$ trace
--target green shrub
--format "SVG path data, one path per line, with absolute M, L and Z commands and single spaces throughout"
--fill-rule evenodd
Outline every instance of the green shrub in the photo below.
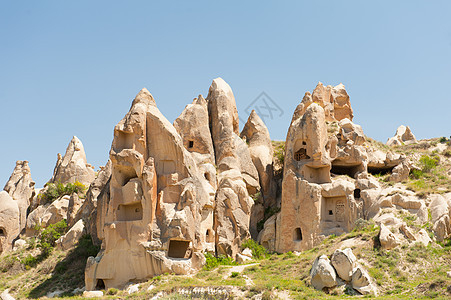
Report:
M 60 182 L 56 183 L 47 183 L 47 190 L 43 193 L 38 196 L 41 204 L 50 203 L 61 197 L 65 195 L 70 195 L 74 193 L 79 193 L 77 194 L 84 193 L 88 187 L 77 181 L 74 183 L 70 183 L 66 184 L 66 185 Z
M 237 263 L 230 257 L 222 255 L 220 255 L 216 257 L 210 253 L 206 252 L 208 253 L 205 253 L 206 263 L 204 267 L 204 270 L 211 270 L 219 266 L 220 265 L 236 265 Z
M 41 231 L 39 235 L 40 241 L 38 245 L 38 246 L 41 250 L 41 254 L 45 255 L 43 256 L 48 256 L 53 249 L 54 245 L 55 247 L 56 240 L 66 233 L 67 228 L 67 224 L 65 220 L 64 219 L 54 224 L 50 224 L 48 227 Z
M 423 155 L 420 159 L 420 163 L 422 167 L 422 171 L 425 173 L 428 173 L 438 165 L 439 161 L 439 157 L 437 156 L 435 156 L 431 157 L 427 155 Z
M 439 141 L 441 143 L 446 143 L 447 142 L 447 138 L 445 137 L 441 137 Z
M 249 239 L 242 243 L 241 247 L 242 249 L 249 248 L 252 252 L 253 258 L 255 259 L 259 259 L 266 258 L 269 254 L 265 248 L 257 242 L 252 239 Z
M 114 288 L 110 288 L 110 290 L 109 288 L 106 294 L 109 295 L 114 295 L 118 293 L 118 289 Z
M 238 277 L 240 273 L 238 272 L 232 272 L 230 277 L 234 278 Z

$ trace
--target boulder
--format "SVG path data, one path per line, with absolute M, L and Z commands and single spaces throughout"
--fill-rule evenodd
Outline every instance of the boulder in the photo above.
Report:
M 88 187 L 95 178 L 95 174 L 94 169 L 91 165 L 87 163 L 86 156 L 82 142 L 75 136 L 74 136 L 70 142 L 63 157 L 58 152 L 57 161 L 54 170 L 53 175 L 50 181 L 52 183 L 62 182 L 63 184 L 79 182 Z
M 13 240 L 19 235 L 20 231 L 20 210 L 16 201 L 5 191 L 0 191 L 0 254 L 11 250 Z
M 46 211 L 46 210 L 49 205 L 40 205 L 29 214 L 27 218 L 26 226 L 26 230 L 25 234 L 27 237 L 31 237 L 35 236 L 37 232 L 36 228 L 41 225 L 41 221 L 43 216 Z
M 57 245 L 60 249 L 65 250 L 71 249 L 73 247 L 78 243 L 79 239 L 83 236 L 84 232 L 84 228 L 83 220 L 80 220 L 71 227 L 67 233 L 59 238 L 56 242 Z
M 32 200 L 35 195 L 35 183 L 32 179 L 30 169 L 28 165 L 28 161 L 17 161 L 13 172 L 5 186 L 4 189 L 13 199 L 17 201 L 20 213 L 20 229 L 23 230 L 26 225 L 27 214 L 27 210 Z
M 392 249 L 398 246 L 399 242 L 395 235 L 382 223 L 381 222 L 380 227 L 379 239 L 383 249 L 388 250 Z
M 414 135 L 408 126 L 406 126 L 402 125 L 398 127 L 394 137 L 388 139 L 387 143 L 385 143 L 389 146 L 399 146 L 405 144 L 407 144 L 416 143 L 417 141 Z
M 422 229 L 416 234 L 415 239 L 416 241 L 424 245 L 425 247 L 429 245 L 432 241 L 425 229 Z
M 70 196 L 66 195 L 52 202 L 46 209 L 41 218 L 41 226 L 46 227 L 51 224 L 54 224 L 63 220 L 67 218 L 67 213 L 69 204 Z
M 331 258 L 331 263 L 340 278 L 346 281 L 351 281 L 353 272 L 352 272 L 356 265 L 356 258 L 350 248 L 347 248 L 343 250 L 336 249 Z
M 337 285 L 337 279 L 336 274 L 334 269 L 330 263 L 329 259 L 324 254 L 315 260 L 312 267 L 310 274 L 311 278 L 311 283 L 314 288 L 318 290 L 321 290 L 326 287 L 333 287 Z
M 242 254 L 238 253 L 236 255 L 236 262 L 239 263 L 245 263 L 252 260 L 252 258 Z
M 360 294 L 365 295 L 371 294 L 377 296 L 377 290 L 375 286 L 374 286 L 368 273 L 361 266 L 357 266 L 352 272 L 352 276 L 351 283 L 353 289 L 357 290 Z
M 83 298 L 98 298 L 103 297 L 104 294 L 103 291 L 84 291 L 82 295 Z
M 279 214 L 275 214 L 267 219 L 264 224 L 263 228 L 260 232 L 257 239 L 258 242 L 269 251 L 275 251 L 276 243 L 276 219 Z
M 446 199 L 441 195 L 437 194 L 433 194 L 429 196 L 430 203 L 429 206 L 431 213 L 432 222 L 433 226 L 433 230 L 436 236 L 437 240 L 441 242 L 448 237 L 451 233 L 450 215 L 448 203 Z

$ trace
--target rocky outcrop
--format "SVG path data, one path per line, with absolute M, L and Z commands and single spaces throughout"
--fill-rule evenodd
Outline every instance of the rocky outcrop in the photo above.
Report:
M 322 236 L 330 234 L 339 234 L 351 230 L 354 222 L 361 214 L 361 204 L 356 201 L 353 196 L 354 184 L 346 181 L 335 181 L 331 183 L 330 170 L 331 163 L 329 153 L 326 149 L 326 144 L 328 140 L 325 121 L 325 113 L 323 108 L 314 102 L 299 119 L 293 121 L 289 129 L 285 146 L 286 150 L 284 170 L 284 177 L 282 185 L 282 206 L 280 216 L 280 229 L 276 247 L 279 252 L 305 250 L 315 246 L 322 240 Z
M 55 183 L 60 182 L 65 184 L 68 183 L 74 183 L 77 181 L 88 187 L 95 178 L 95 173 L 93 167 L 87 163 L 86 156 L 82 142 L 75 136 L 74 136 L 70 142 L 63 157 L 58 153 L 56 166 L 55 166 L 53 175 L 50 182 Z
M 431 213 L 433 228 L 432 228 L 435 234 L 438 241 L 442 242 L 451 235 L 450 212 L 448 203 L 445 198 L 441 195 L 436 194 L 429 197 L 431 202 L 429 206 Z
M 399 241 L 393 233 L 382 223 L 380 226 L 379 240 L 383 249 L 388 250 L 392 249 L 396 247 L 400 244 Z
M 408 126 L 407 126 L 402 125 L 397 128 L 397 130 L 395 134 L 392 138 L 389 138 L 386 144 L 389 146 L 398 146 L 406 144 L 416 143 L 417 141 L 414 135 Z
M 28 161 L 17 161 L 13 172 L 5 186 L 4 190 L 16 201 L 19 208 L 20 216 L 20 230 L 24 229 L 26 225 L 27 214 L 27 210 L 32 200 L 35 195 L 35 183 L 32 179 L 30 169 L 28 165 Z
M 17 202 L 5 191 L 0 191 L 0 254 L 4 252 L 12 250 L 12 243 L 15 238 L 19 235 L 21 229 L 20 226 L 20 210 Z
M 216 78 L 210 87 L 207 99 L 211 131 L 214 144 L 217 170 L 218 186 L 216 194 L 215 219 L 216 249 L 219 254 L 226 254 L 234 258 L 239 251 L 240 243 L 250 237 L 250 217 L 254 201 L 249 195 L 249 191 L 256 191 L 254 186 L 258 184 L 258 174 L 250 158 L 249 150 L 238 135 L 238 118 L 234 95 L 229 85 L 220 78 Z M 237 149 L 241 149 L 241 155 L 237 154 Z
M 333 287 L 337 285 L 337 279 L 335 270 L 331 264 L 327 256 L 323 255 L 315 260 L 312 267 L 310 275 L 311 277 L 311 283 L 314 288 L 321 290 L 325 287 Z
M 95 260 L 89 259 L 86 271 L 86 286 L 88 290 L 95 288 L 96 284 L 101 280 L 107 287 L 120 287 L 132 279 L 141 279 L 167 272 L 178 274 L 186 274 L 201 266 L 204 259 L 202 252 L 214 236 L 213 228 L 205 229 L 206 224 L 213 225 L 213 216 L 211 212 L 214 206 L 213 200 L 205 186 L 207 180 L 199 170 L 193 156 L 185 147 L 183 140 L 176 130 L 159 111 L 152 95 L 144 88 L 136 97 L 129 112 L 115 128 L 110 156 L 112 173 L 109 185 L 109 196 L 97 204 L 97 226 L 98 235 L 102 242 L 102 249 Z
M 331 258 L 331 264 L 335 269 L 339 277 L 346 281 L 351 281 L 353 272 L 353 270 L 356 266 L 356 258 L 349 247 L 344 250 L 336 249 Z
M 80 220 L 72 226 L 65 235 L 61 236 L 56 242 L 57 247 L 63 250 L 67 250 L 73 248 L 78 242 L 80 238 L 81 238 L 85 231 L 85 226 L 84 228 L 83 220 Z
M 93 242 L 98 245 L 102 244 L 99 238 L 103 238 L 103 226 L 105 219 L 110 190 L 109 182 L 110 182 L 112 171 L 112 164 L 109 159 L 107 163 L 104 167 L 101 167 L 97 177 L 91 184 L 86 194 L 86 198 L 79 210 L 78 210 L 74 220 L 76 222 L 80 220 L 83 220 L 86 227 L 86 232 L 91 235 Z
M 265 207 L 276 206 L 276 184 L 274 180 L 273 161 L 273 149 L 268 129 L 267 128 L 261 119 L 253 109 L 241 133 L 241 138 L 245 138 L 246 142 L 249 146 L 249 150 L 253 163 L 257 169 L 263 196 L 264 204 Z
M 341 84 L 334 87 L 329 85 L 325 87 L 320 81 L 312 93 L 306 92 L 301 102 L 297 107 L 293 116 L 293 121 L 303 115 L 312 103 L 316 103 L 321 106 L 324 110 L 326 120 L 331 122 L 334 121 L 339 121 L 346 118 L 352 121 L 353 117 L 353 111 L 350 102 L 350 98 L 345 89 L 345 85 Z
M 363 295 L 373 295 L 377 296 L 377 290 L 366 270 L 358 263 L 350 247 L 343 250 L 337 249 L 333 254 L 331 260 L 325 255 L 318 256 L 313 264 L 310 275 L 311 277 L 311 283 L 313 287 L 319 290 L 326 288 L 332 288 L 338 285 L 344 287 L 345 285 L 347 289 L 354 290 Z

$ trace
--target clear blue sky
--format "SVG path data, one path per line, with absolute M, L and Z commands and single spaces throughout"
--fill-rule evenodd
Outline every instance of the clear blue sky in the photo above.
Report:
M 245 110 L 263 90 L 285 112 L 266 119 L 272 139 L 284 140 L 292 113 L 306 91 L 312 91 L 318 82 L 335 85 L 343 82 L 350 94 L 355 116 L 354 121 L 362 126 L 366 135 L 385 142 L 401 124 L 409 125 L 418 138 L 451 136 L 451 1 L 251 1 L 228 2 L 206 1 L 167 1 L 156 4 L 149 1 L 2 1 L 0 5 L 0 96 L 1 106 L 0 189 L 5 184 L 13 170 L 16 160 L 29 160 L 33 179 L 41 186 L 51 177 L 58 151 L 63 154 L 73 134 L 83 141 L 89 162 L 97 168 L 108 160 L 114 125 L 128 112 L 132 99 L 144 86 L 153 94 L 162 113 L 172 122 L 198 94 L 206 95 L 212 79 L 222 76 L 233 88 L 241 120 L 247 120 Z

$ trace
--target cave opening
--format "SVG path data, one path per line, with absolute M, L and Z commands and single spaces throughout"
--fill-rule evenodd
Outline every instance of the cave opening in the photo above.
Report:
M 296 242 L 302 241 L 302 234 L 301 227 L 300 229 L 299 227 L 295 229 L 294 232 L 293 240 Z
M 393 167 L 372 167 L 368 166 L 368 173 L 372 174 L 373 176 L 376 175 L 382 175 L 391 174 L 393 169 L 394 169 L 394 165 Z
M 332 166 L 330 172 L 331 173 L 335 175 L 346 175 L 352 178 L 355 178 L 355 176 L 359 170 L 360 169 L 360 165 L 340 165 L 332 164 Z
M 189 258 L 190 252 L 188 250 L 190 242 L 191 241 L 181 240 L 170 240 L 169 245 L 168 253 L 168 257 L 175 258 Z
M 103 280 L 104 279 L 98 279 L 96 285 L 96 290 L 105 290 L 105 284 Z

